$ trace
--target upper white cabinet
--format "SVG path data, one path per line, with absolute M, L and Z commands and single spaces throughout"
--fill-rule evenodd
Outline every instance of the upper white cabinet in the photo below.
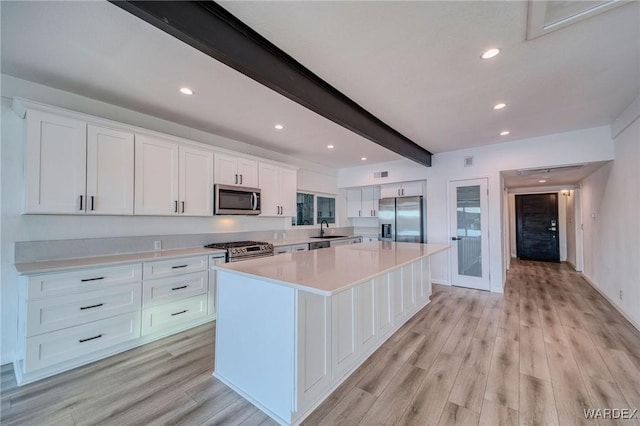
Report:
M 133 214 L 133 168 L 134 138 L 132 133 L 90 125 L 84 121 L 31 109 L 27 111 L 25 201 L 25 213 L 90 214 Z
M 86 212 L 93 214 L 108 214 L 129 215 L 133 214 L 134 200 L 134 135 L 127 132 L 88 125 L 87 130 L 87 197 Z
M 415 181 L 413 182 L 406 182 L 395 184 L 381 185 L 381 198 L 387 198 L 409 196 L 423 196 L 423 181 Z
M 258 161 L 249 159 L 225 154 L 215 153 L 215 183 L 221 184 L 242 186 L 249 187 L 258 187 Z
M 261 190 L 261 216 L 282 216 L 291 217 L 296 215 L 296 203 L 297 175 L 296 170 L 283 168 L 270 164 L 261 162 L 259 165 L 259 187 Z
M 377 217 L 378 213 L 378 200 L 380 197 L 380 188 L 376 186 L 374 187 L 367 187 L 347 190 L 347 214 L 349 218 L 358 217 Z
M 140 134 L 136 138 L 135 149 L 135 214 L 142 215 L 180 215 L 203 216 L 212 215 L 213 204 L 212 200 L 213 152 L 187 146 L 182 146 L 175 142 Z

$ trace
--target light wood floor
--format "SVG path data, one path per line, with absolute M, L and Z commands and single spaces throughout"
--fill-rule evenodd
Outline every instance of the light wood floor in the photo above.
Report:
M 640 334 L 614 308 L 567 266 L 559 264 L 513 261 L 504 295 L 435 285 L 431 304 L 421 311 L 376 352 L 320 406 L 305 421 L 305 425 L 427 425 L 431 424 L 454 425 L 521 425 L 640 424 L 640 420 L 586 421 L 583 410 L 591 408 L 640 409 Z M 275 423 L 212 376 L 215 325 L 206 325 L 48 379 L 17 388 L 10 365 L 3 366 L 1 372 L 1 425 L 83 424 L 144 425 L 150 424 L 271 425 Z

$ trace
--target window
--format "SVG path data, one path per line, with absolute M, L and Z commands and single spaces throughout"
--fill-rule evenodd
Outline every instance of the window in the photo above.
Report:
M 296 198 L 297 199 L 296 216 L 292 218 L 292 225 L 296 226 L 311 225 L 319 224 L 323 220 L 332 224 L 336 224 L 335 213 L 335 197 L 315 195 L 317 194 L 302 193 L 298 192 Z

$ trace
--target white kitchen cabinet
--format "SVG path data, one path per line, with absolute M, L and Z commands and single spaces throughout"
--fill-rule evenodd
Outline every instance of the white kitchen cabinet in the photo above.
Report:
M 176 142 L 144 135 L 137 135 L 135 146 L 135 215 L 175 215 L 208 216 L 213 214 L 212 187 L 213 163 L 212 152 L 188 146 L 182 146 Z
M 343 239 L 338 239 L 330 240 L 330 247 L 334 247 L 344 245 L 354 244 L 361 243 L 362 241 L 362 237 L 358 236 L 358 237 L 347 238 Z
M 392 296 L 392 287 L 388 276 L 387 274 L 374 278 L 374 296 L 376 325 L 376 332 L 379 337 L 382 337 L 392 330 L 394 324 L 393 321 Z
M 393 321 L 394 325 L 400 323 L 403 319 L 405 315 L 405 307 L 403 297 L 402 273 L 399 268 L 390 272 L 389 276 L 389 280 L 391 288 L 391 298 Z
M 285 217 L 291 217 L 296 215 L 296 202 L 297 174 L 296 170 L 289 169 L 266 163 L 259 163 L 259 187 L 261 190 L 261 216 L 266 217 L 278 216 Z
M 357 335 L 358 353 L 365 353 L 375 346 L 378 336 L 377 320 L 375 298 L 375 280 L 370 280 L 357 286 Z
M 402 267 L 402 285 L 403 309 L 406 315 L 412 313 L 416 305 L 416 282 L 414 278 L 413 269 L 413 264 L 409 264 Z
M 358 350 L 357 333 L 358 319 L 357 304 L 358 300 L 357 295 L 357 287 L 353 287 L 331 297 L 332 307 L 332 368 L 333 380 L 336 381 L 346 373 L 354 365 L 357 360 Z
M 258 162 L 254 160 L 241 157 L 237 157 L 229 154 L 215 153 L 214 157 L 215 159 L 215 175 L 214 182 L 218 184 L 233 185 L 256 188 L 254 187 L 258 187 Z
M 226 255 L 223 253 L 213 255 L 209 256 L 209 271 L 208 275 L 209 279 L 208 292 L 209 297 L 208 302 L 208 315 L 214 319 L 216 315 L 216 291 L 217 273 L 214 267 L 217 265 L 222 264 L 226 262 Z
M 142 310 L 142 335 L 146 336 L 159 333 L 166 334 L 172 334 L 192 327 L 194 322 L 203 320 L 208 316 L 207 301 L 208 297 L 206 293 L 200 295 L 178 300 Z
M 347 190 L 347 216 L 351 218 L 358 217 L 377 217 L 378 213 L 378 200 L 380 197 L 380 188 L 376 186 L 374 187 L 367 187 Z
M 90 125 L 83 121 L 36 110 L 28 110 L 25 167 L 25 213 L 92 214 L 133 214 L 133 179 L 134 139 L 132 133 Z
M 381 186 L 380 198 L 388 198 L 410 196 L 422 196 L 424 192 L 423 190 L 424 182 L 422 181 L 413 181 L 411 182 L 406 182 L 395 184 L 387 184 Z
M 378 238 L 374 236 L 362 236 L 362 242 L 373 242 L 378 241 Z
M 303 244 L 297 244 L 281 246 L 274 247 L 274 251 L 275 255 L 287 253 L 293 253 L 303 251 L 308 251 L 309 249 L 309 244 L 305 243 Z

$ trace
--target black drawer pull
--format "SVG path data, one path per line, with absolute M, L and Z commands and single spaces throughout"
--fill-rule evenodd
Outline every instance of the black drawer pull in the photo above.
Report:
M 81 279 L 81 282 L 86 282 L 100 280 L 102 280 L 106 277 L 95 277 L 97 278 Z
M 185 265 L 173 266 L 172 265 L 172 269 L 184 268 L 188 266 L 186 263 Z
M 96 308 L 104 305 L 104 303 L 102 303 L 98 304 L 89 306 L 81 307 L 80 310 L 84 310 L 94 308 Z
M 184 286 L 176 287 L 172 288 L 172 291 L 183 289 L 187 288 L 188 286 L 186 285 L 182 285 Z
M 101 335 L 100 333 L 99 335 L 92 337 L 84 339 L 80 339 L 79 342 L 80 343 L 86 342 L 88 341 L 97 339 L 103 337 L 102 333 Z
M 172 313 L 171 316 L 174 316 L 186 313 L 187 311 L 188 313 L 188 310 L 184 310 L 176 313 Z

